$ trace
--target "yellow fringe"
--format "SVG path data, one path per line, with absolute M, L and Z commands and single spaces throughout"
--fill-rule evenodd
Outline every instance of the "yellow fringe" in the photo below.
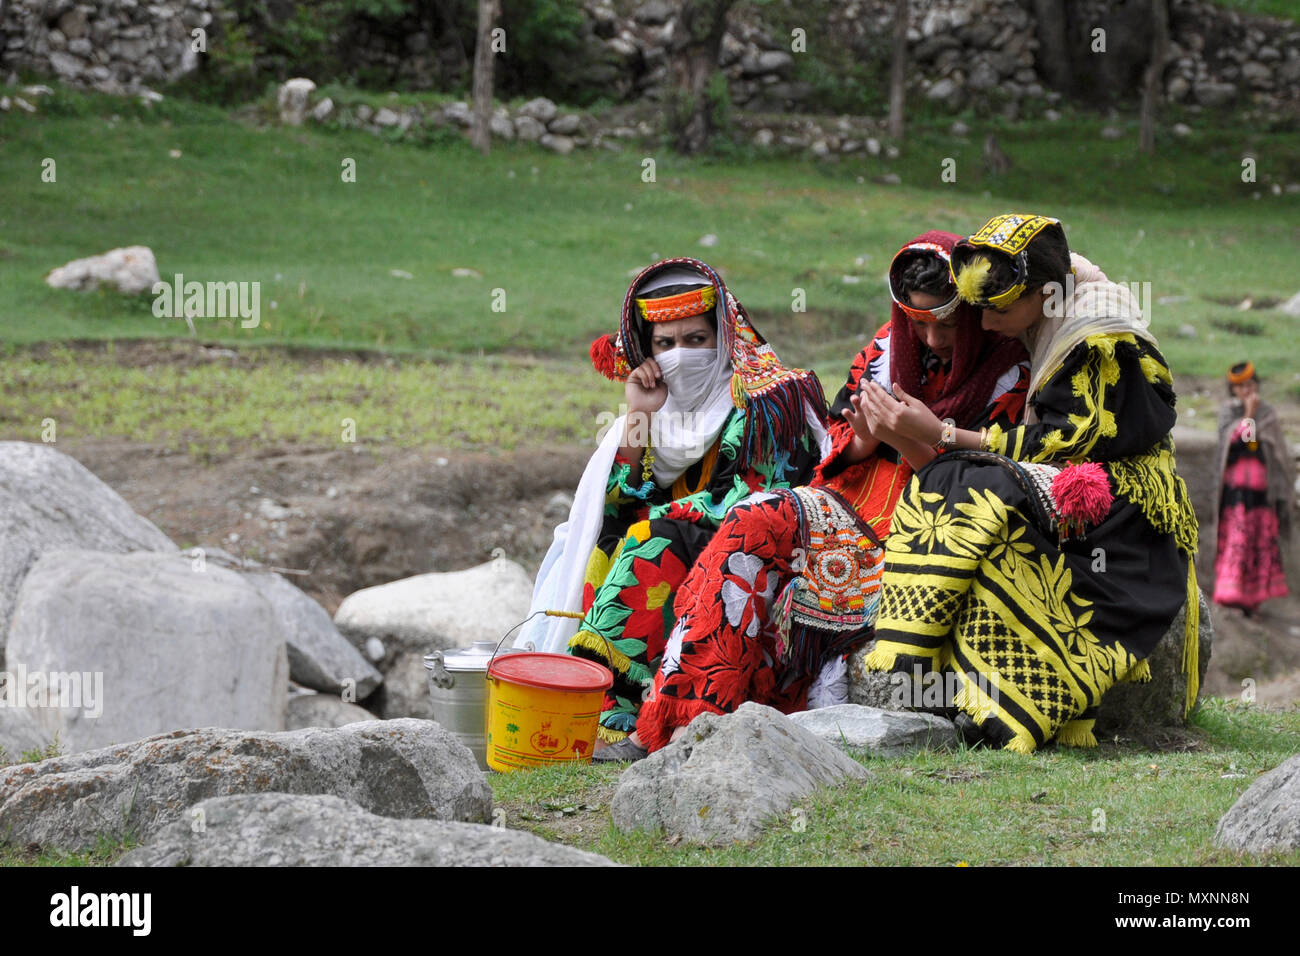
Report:
M 597 727 L 597 738 L 602 741 L 608 744 L 614 744 L 626 739 L 629 735 L 627 732 L 617 731 L 598 724 Z
M 938 666 L 940 651 L 926 649 L 891 641 L 877 641 L 875 648 L 863 659 L 863 672 L 883 671 L 888 672 L 894 669 L 897 657 L 901 653 L 923 659 L 929 658 L 933 665 Z
M 1098 742 L 1093 732 L 1095 720 L 1091 719 L 1075 719 L 1065 723 L 1058 732 L 1056 738 L 1058 744 L 1064 746 L 1087 748 L 1094 748 L 1098 746 Z
M 1131 683 L 1149 683 L 1152 679 L 1149 662 L 1146 658 L 1137 662 L 1127 673 L 1123 679 L 1124 682 Z
M 883 671 L 889 671 L 893 668 L 898 651 L 890 649 L 886 642 L 878 642 L 871 652 L 864 657 L 862 665 L 864 672 Z
M 968 714 L 977 724 L 982 725 L 986 719 L 996 715 L 997 706 L 992 699 L 977 683 L 962 674 L 960 686 L 954 696 L 953 705 Z
M 1003 749 L 1024 755 L 1030 755 L 1034 754 L 1036 750 L 1036 746 L 1031 736 L 1026 732 L 1018 732 L 1005 746 Z
M 627 674 L 630 670 L 632 661 L 599 635 L 589 631 L 580 630 L 570 639 L 569 648 L 583 647 L 599 654 L 607 659 L 612 667 L 622 674 Z
M 1199 596 L 1194 559 L 1189 557 L 1188 566 L 1187 600 L 1185 612 L 1185 639 L 1183 659 L 1183 669 L 1186 676 L 1186 689 L 1185 716 L 1189 714 L 1197 699 L 1199 691 Z

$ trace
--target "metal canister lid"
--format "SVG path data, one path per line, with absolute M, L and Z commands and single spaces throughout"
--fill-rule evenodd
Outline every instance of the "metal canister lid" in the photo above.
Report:
M 432 653 L 424 656 L 424 666 L 431 671 L 436 665 L 437 658 L 441 658 L 443 668 L 449 672 L 485 672 L 494 655 L 499 656 L 516 652 L 514 648 L 503 647 L 498 652 L 496 640 L 475 641 L 471 646 Z

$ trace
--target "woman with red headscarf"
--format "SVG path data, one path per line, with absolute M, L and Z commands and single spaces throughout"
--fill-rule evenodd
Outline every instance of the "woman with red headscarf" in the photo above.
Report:
M 869 380 L 918 396 L 937 414 L 975 428 L 997 422 L 1016 423 L 1022 414 L 1028 379 L 1027 352 L 1019 342 L 980 330 L 980 314 L 959 301 L 949 273 L 948 256 L 958 236 L 934 230 L 902 247 L 890 266 L 891 319 L 856 358 L 831 410 L 831 445 L 810 486 L 753 495 L 730 512 L 680 588 L 674 607 L 677 618 L 651 691 L 639 714 L 635 734 L 596 755 L 597 760 L 635 760 L 663 746 L 701 712 L 725 713 L 752 699 L 789 713 L 806 708 L 810 695 L 822 705 L 843 698 L 828 687 L 845 680 L 844 656 L 871 636 L 883 559 L 882 539 L 888 534 L 891 511 L 912 473 L 937 455 L 936 449 L 889 431 L 871 417 L 858 392 Z

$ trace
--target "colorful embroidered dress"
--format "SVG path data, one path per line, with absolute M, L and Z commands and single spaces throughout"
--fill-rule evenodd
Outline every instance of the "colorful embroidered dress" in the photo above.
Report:
M 717 444 L 670 489 L 639 490 L 631 479 L 632 464 L 618 458 L 610 478 L 605 525 L 587 570 L 583 606 L 586 615 L 570 646 L 571 652 L 607 664 L 616 676 L 603 708 L 599 734 L 606 742 L 618 740 L 635 728 L 637 712 L 676 619 L 673 610 L 675 594 L 726 514 L 753 493 L 806 483 L 821 453 L 814 434 L 806 432 L 792 452 L 781 452 L 772 460 L 746 464 L 740 455 L 746 413 L 738 409 L 729 419 Z
M 804 709 L 811 689 L 828 662 L 870 637 L 883 561 L 880 540 L 888 534 L 892 508 L 911 474 L 908 464 L 886 445 L 863 461 L 848 465 L 842 460 L 854 434 L 842 414 L 866 378 L 886 388 L 899 381 L 929 405 L 961 416 L 962 425 L 976 428 L 996 422 L 1008 427 L 1021 418 L 1028 381 L 1027 354 L 1018 342 L 980 331 L 978 313 L 962 306 L 953 363 L 946 365 L 917 339 L 899 307 L 856 358 L 831 410 L 831 451 L 819 465 L 813 487 L 754 496 L 730 512 L 680 590 L 675 607 L 678 617 L 652 691 L 635 726 L 643 745 L 653 751 L 665 746 L 674 730 L 703 712 L 728 713 L 749 699 L 789 712 Z M 943 233 L 929 233 L 900 250 L 933 243 L 943 255 L 958 237 Z
M 1256 411 L 1253 428 L 1248 429 L 1241 401 L 1233 400 L 1221 411 L 1219 455 L 1220 494 L 1217 510 L 1217 553 L 1215 567 L 1214 602 L 1253 612 L 1263 601 L 1289 595 L 1279 544 L 1289 533 L 1294 481 L 1292 459 L 1275 410 L 1262 401 Z
M 1116 682 L 1150 679 L 1145 660 L 1187 601 L 1188 708 L 1196 697 L 1197 604 L 1194 565 L 1198 526 L 1183 482 L 1175 470 L 1171 430 L 1176 417 L 1171 374 L 1154 341 L 1135 319 L 1131 331 L 1086 332 L 1128 310 L 1140 316 L 1131 300 L 1110 309 L 1126 293 L 1080 256 L 1071 256 L 1078 282 L 1062 335 L 1076 337 L 1076 343 L 1031 341 L 1033 356 L 1065 353 L 1056 367 L 1032 370 L 1029 425 L 991 428 L 986 450 L 945 453 L 916 474 L 895 510 L 886 552 L 875 646 L 866 668 L 917 674 L 936 669 L 952 675 L 959 689 L 955 705 L 976 720 L 990 741 L 1027 754 L 1053 737 L 1066 744 L 1096 746 L 1091 727 L 1103 693 Z M 1104 470 L 1079 473 L 1102 480 L 1102 497 L 1114 496 L 1083 530 L 1062 519 L 1057 470 L 1065 463 L 1098 462 Z
M 716 273 L 701 261 L 686 258 L 665 260 L 643 271 L 628 288 L 618 338 L 604 337 L 593 344 L 592 357 L 598 371 L 622 381 L 647 357 L 637 309 L 637 294 L 667 270 L 691 270 L 716 290 L 718 351 L 730 362 L 730 410 L 710 446 L 679 475 L 667 482 L 648 476 L 654 450 L 635 463 L 613 451 L 624 424 L 620 418 L 604 443 L 611 457 L 594 456 L 582 483 L 590 485 L 596 468 L 607 468 L 598 523 L 584 510 L 581 484 L 564 541 L 558 528 L 557 541 L 542 568 L 534 594 L 534 609 L 572 610 L 579 596 L 552 582 L 563 577 L 564 561 L 581 556 L 581 622 L 574 634 L 555 627 L 524 632 L 516 646 L 529 639 L 541 650 L 562 650 L 609 666 L 615 679 L 603 705 L 598 734 L 606 742 L 618 742 L 634 729 L 637 713 L 674 620 L 673 605 L 677 589 L 727 513 L 752 493 L 806 484 L 827 446 L 824 393 L 814 373 L 783 367 Z M 572 531 L 588 523 L 590 539 Z M 555 647 L 557 634 L 565 643 Z

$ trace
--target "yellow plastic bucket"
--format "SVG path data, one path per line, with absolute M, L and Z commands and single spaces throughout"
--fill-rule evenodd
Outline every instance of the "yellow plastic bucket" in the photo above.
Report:
M 561 762 L 590 762 L 598 720 L 606 690 L 612 686 L 614 676 L 601 664 L 564 654 L 516 653 L 493 660 L 487 669 L 488 697 L 486 736 L 487 764 L 493 769 L 503 772 Z

